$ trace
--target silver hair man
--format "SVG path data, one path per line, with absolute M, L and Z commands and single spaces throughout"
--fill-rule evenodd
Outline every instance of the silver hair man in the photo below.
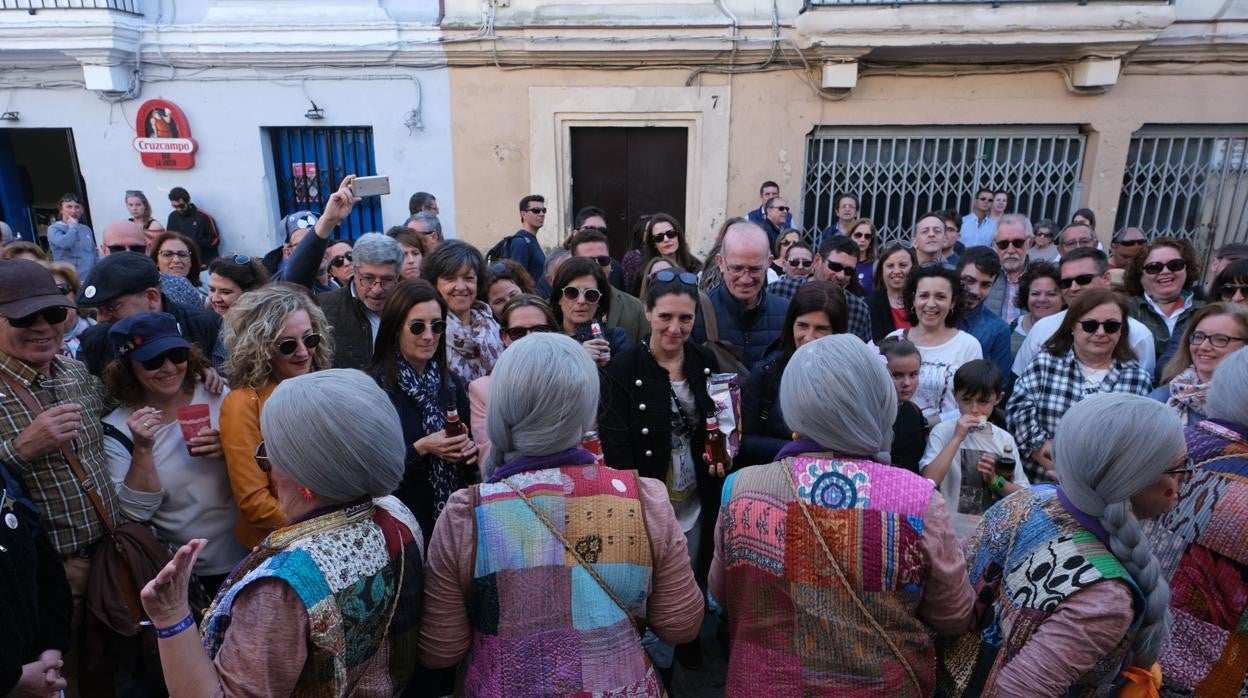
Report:
M 1059 422 L 1053 442 L 1053 458 L 1064 494 L 1084 513 L 1099 520 L 1109 534 L 1108 547 L 1134 579 L 1145 599 L 1142 624 L 1134 640 L 1135 664 L 1145 667 L 1156 661 L 1171 624 L 1169 587 L 1140 522 L 1134 514 L 1131 498 L 1163 475 L 1186 451 L 1182 424 L 1176 413 L 1163 403 L 1144 396 L 1115 393 L 1103 393 L 1090 396 L 1072 406 Z
M 403 251 L 396 241 L 392 238 L 380 233 L 366 233 L 357 240 L 352 248 L 353 262 L 358 267 L 363 264 L 386 265 L 393 264 L 398 271 L 403 261 Z
M 879 356 L 853 335 L 841 334 L 825 337 L 803 346 L 794 354 L 782 376 L 779 400 L 788 426 L 798 433 L 837 453 L 870 456 L 881 462 L 888 463 L 897 409 L 896 390 Z
M 1206 399 L 1206 413 L 1208 417 L 1227 421 L 1242 426 L 1248 426 L 1248 368 L 1248 348 L 1241 348 L 1223 358 L 1213 375 Z
M 511 345 L 500 357 L 491 375 L 486 420 L 488 433 L 493 447 L 487 459 L 485 470 L 487 476 L 492 475 L 501 465 L 518 457 L 547 455 L 578 446 L 585 431 L 592 429 L 597 417 L 599 394 L 598 370 L 584 349 L 574 339 L 559 333 L 531 334 Z
M 406 448 L 398 415 L 390 401 L 375 381 L 362 372 L 349 369 L 331 369 L 311 373 L 282 381 L 265 404 L 260 421 L 268 456 L 277 468 L 297 482 L 329 500 L 345 502 L 365 497 L 378 497 L 391 494 L 398 486 L 404 474 Z M 344 414 L 352 415 L 348 421 L 341 418 Z

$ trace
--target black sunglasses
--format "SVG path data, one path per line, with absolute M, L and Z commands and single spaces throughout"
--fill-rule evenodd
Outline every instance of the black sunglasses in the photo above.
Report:
M 1224 301 L 1231 301 L 1237 292 L 1248 296 L 1248 285 L 1242 284 L 1235 284 L 1229 283 L 1218 286 L 1218 291 L 1220 298 Z
M 689 272 L 676 272 L 670 269 L 665 269 L 652 273 L 652 279 L 662 283 L 670 282 L 676 280 L 686 284 L 696 286 L 698 279 L 696 274 Z
M 809 259 L 792 259 L 787 262 L 791 267 L 798 268 L 809 268 L 813 266 L 813 260 Z
M 1077 283 L 1081 286 L 1085 286 L 1091 283 L 1097 276 L 1093 274 L 1084 274 L 1071 277 L 1064 277 L 1060 279 L 1058 284 L 1061 289 L 1067 289 L 1071 288 L 1073 284 Z
M 66 319 L 68 311 L 66 307 L 51 307 L 20 317 L 11 317 L 7 318 L 8 324 L 15 328 L 23 329 L 32 327 L 38 321 L 39 317 L 43 317 L 50 325 L 55 325 L 62 322 Z
M 598 303 L 602 295 L 600 291 L 592 288 L 583 290 L 574 286 L 567 286 L 562 289 L 562 294 L 565 299 L 571 301 L 576 301 L 583 297 L 586 303 L 593 304 Z
M 265 473 L 270 473 L 272 469 L 265 445 L 265 441 L 261 441 L 257 446 L 254 457 L 260 470 Z
M 423 336 L 427 327 L 431 330 L 434 336 L 440 336 L 445 332 L 447 325 L 446 321 L 439 319 L 427 324 L 425 321 L 417 320 L 409 324 L 408 329 L 411 334 L 415 336 Z
M 997 248 L 1002 251 L 1007 250 L 1011 245 L 1017 249 L 1023 249 L 1026 244 L 1026 239 L 1015 239 L 1013 240 L 1001 240 L 994 243 Z
M 605 235 L 608 234 L 608 230 L 606 227 L 596 226 L 583 226 L 577 230 L 580 232 L 595 231 Z
M 838 273 L 851 274 L 856 273 L 856 267 L 852 265 L 844 265 L 834 262 L 828 261 L 827 266 L 828 270 L 833 273 Z
M 1099 327 L 1103 327 L 1107 334 L 1116 334 L 1121 330 L 1123 323 L 1117 320 L 1098 321 L 1093 319 L 1082 320 L 1078 323 L 1085 333 L 1091 334 L 1095 333 Z
M 777 210 L 784 212 L 788 212 L 790 211 L 790 207 L 786 206 L 771 206 L 773 207 L 769 207 L 769 208 Z
M 336 256 L 331 259 L 330 265 L 335 268 L 343 267 L 346 263 L 354 261 L 353 260 L 352 254 L 350 252 Z
M 1153 262 L 1143 265 L 1142 269 L 1146 274 L 1153 275 L 1161 274 L 1163 268 L 1176 273 L 1185 269 L 1187 265 L 1185 261 L 1179 257 L 1168 261 L 1164 263 L 1160 262 Z
M 140 362 L 143 368 L 148 371 L 155 371 L 163 367 L 167 359 L 176 365 L 180 365 L 186 363 L 189 357 L 189 350 L 184 347 L 178 347 L 162 353 L 150 359 Z
M 1139 246 L 1145 244 L 1146 240 L 1144 239 L 1137 239 L 1133 240 L 1125 241 L 1120 241 L 1114 244 L 1126 247 L 1134 247 Z
M 675 229 L 669 229 L 671 230 L 653 233 L 651 237 L 656 242 L 668 239 L 677 239 L 678 235 Z
M 1037 231 L 1034 233 L 1034 237 L 1038 237 L 1051 238 L 1053 235 L 1053 233 L 1049 231 Z
M 277 342 L 277 348 L 280 353 L 288 356 L 293 354 L 297 351 L 300 340 L 293 338 L 288 338 Z M 315 333 L 311 333 L 302 337 L 302 343 L 304 347 L 310 350 L 314 349 L 319 345 L 321 338 L 319 334 Z
M 510 341 L 515 342 L 532 333 L 543 333 L 552 332 L 553 328 L 548 325 L 539 325 L 532 327 L 510 327 L 504 330 L 505 334 Z
M 543 207 L 544 208 L 532 208 L 526 209 L 526 212 L 537 214 L 545 214 L 547 211 L 547 209 Z
M 135 253 L 144 254 L 146 253 L 146 244 L 132 244 L 130 245 L 114 244 L 112 245 L 107 245 L 107 249 L 112 253 L 135 252 Z
M 591 258 L 597 261 L 600 266 L 605 268 L 610 266 L 612 262 L 612 258 L 608 255 L 599 255 L 591 257 Z

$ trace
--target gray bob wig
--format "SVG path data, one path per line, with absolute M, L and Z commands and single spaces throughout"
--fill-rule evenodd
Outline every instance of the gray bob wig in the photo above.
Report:
M 578 446 L 584 433 L 592 428 L 596 420 L 599 400 L 599 377 L 597 368 L 581 345 L 562 333 L 539 333 L 529 335 L 511 345 L 502 353 L 491 374 L 486 419 L 492 449 L 487 459 L 485 471 L 489 477 L 503 464 L 522 456 L 541 456 L 555 453 Z
M 1109 549 L 1136 582 L 1145 599 L 1142 624 L 1134 639 L 1135 665 L 1147 667 L 1156 661 L 1170 628 L 1169 588 L 1143 529 L 1133 510 L 1131 498 L 1156 481 L 1182 457 L 1186 450 L 1182 424 L 1177 414 L 1164 403 L 1142 396 L 1117 393 L 1102 393 L 1088 397 L 1072 406 L 1058 423 L 1053 443 L 1053 457 L 1062 491 L 1079 510 L 1099 520 L 1109 534 Z
M 399 485 L 405 469 L 405 445 L 398 415 L 387 396 L 372 378 L 355 369 L 328 369 L 281 381 L 263 407 L 260 422 L 267 453 L 272 462 L 293 480 L 329 500 L 346 502 L 365 497 L 378 497 L 391 494 Z
M 841 334 L 824 337 L 799 348 L 790 360 L 782 376 L 779 399 L 787 424 L 796 432 L 839 454 L 871 457 L 888 464 L 897 409 L 897 398 L 894 386 L 879 355 L 853 335 Z
M 1224 357 L 1214 372 L 1206 398 L 1206 412 L 1209 417 L 1228 421 L 1241 426 L 1248 426 L 1248 348 L 1241 348 Z

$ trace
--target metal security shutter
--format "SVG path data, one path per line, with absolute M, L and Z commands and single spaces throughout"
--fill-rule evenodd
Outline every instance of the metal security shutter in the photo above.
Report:
M 1245 156 L 1248 148 L 1248 127 L 1145 127 L 1133 135 L 1128 154 L 1115 228 L 1138 226 L 1150 236 L 1172 236 L 1190 239 L 1202 253 L 1208 253 L 1229 242 L 1248 241 L 1248 161 Z
M 372 127 L 276 127 L 268 129 L 276 177 L 278 200 L 282 216 L 301 210 L 321 212 L 324 204 L 347 174 L 376 175 Z M 337 237 L 354 240 L 366 232 L 384 232 L 381 212 L 380 197 L 366 197 L 356 205 L 348 218 L 340 225 Z
M 1066 221 L 1078 204 L 1085 138 L 1076 127 L 945 128 L 937 127 L 891 128 L 855 128 L 819 126 L 808 137 L 801 226 L 807 235 L 835 223 L 834 196 L 845 191 L 860 198 L 860 213 L 875 223 L 884 242 L 909 240 L 916 217 L 929 210 L 955 209 L 960 216 L 968 213 L 976 189 L 983 186 L 1008 190 L 1012 196 L 1010 211 L 1028 214 L 1033 221 L 1048 218 Z

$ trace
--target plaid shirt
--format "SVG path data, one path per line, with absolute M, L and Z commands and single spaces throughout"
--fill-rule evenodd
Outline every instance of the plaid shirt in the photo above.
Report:
M 0 456 L 25 482 L 40 512 L 54 548 L 63 555 L 70 554 L 99 540 L 105 531 L 88 497 L 59 449 L 29 461 L 22 460 L 17 454 L 13 441 L 35 418 L 6 383 L 0 382 Z M 115 492 L 105 463 L 102 439 L 101 418 L 109 411 L 104 387 L 98 378 L 90 374 L 82 362 L 59 355 L 53 359 L 51 374 L 58 384 L 55 394 L 46 383 L 50 380 L 22 361 L 0 351 L 0 369 L 14 376 L 29 389 L 37 401 L 46 408 L 65 400 L 82 405 L 82 430 L 73 447 L 89 477 L 94 481 L 114 525 L 118 519 Z
M 863 299 L 847 291 L 844 294 L 848 309 L 848 332 L 868 343 L 872 340 L 870 313 L 869 307 Z M 814 276 L 798 277 L 790 277 L 786 275 L 766 286 L 768 294 L 787 300 L 791 300 L 799 288 Z
M 1073 349 L 1063 356 L 1055 356 L 1047 351 L 1039 353 L 1017 382 L 1008 403 L 1006 412 L 1009 426 L 1015 437 L 1022 455 L 1030 455 L 1053 437 L 1059 420 L 1071 406 L 1091 394 L 1107 392 L 1130 393 L 1147 396 L 1152 388 L 1151 378 L 1137 361 L 1114 362 L 1102 382 L 1095 385 L 1088 384 L 1076 360 Z M 1034 482 L 1048 481 L 1049 477 L 1034 459 L 1030 459 L 1025 465 L 1029 477 Z

